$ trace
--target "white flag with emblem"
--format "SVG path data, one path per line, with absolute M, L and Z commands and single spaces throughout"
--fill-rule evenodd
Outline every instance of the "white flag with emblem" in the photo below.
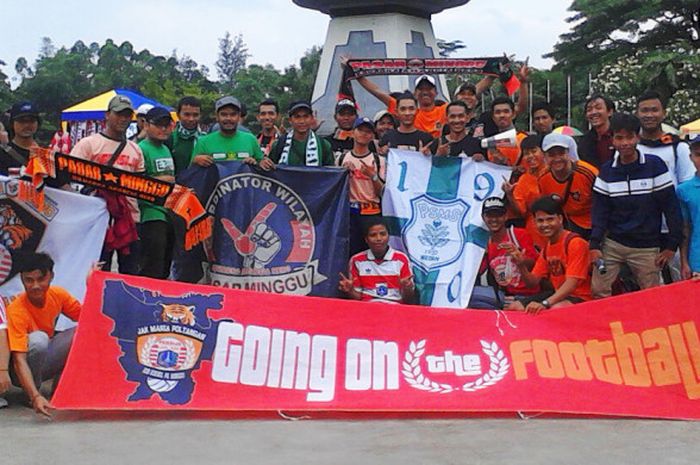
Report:
M 82 301 L 86 290 L 86 277 L 92 265 L 99 260 L 109 218 L 105 203 L 101 198 L 89 197 L 73 192 L 49 188 L 45 188 L 45 201 L 42 209 L 38 209 L 33 205 L 17 199 L 17 182 L 0 176 L 0 295 L 4 297 L 14 296 L 24 291 L 16 266 L 24 253 L 44 252 L 50 255 L 55 263 L 53 284 L 64 288 L 77 298 Z
M 411 261 L 421 304 L 439 307 L 466 308 L 469 301 L 488 238 L 488 233 L 481 217 L 481 205 L 484 199 L 494 196 L 503 197 L 502 185 L 504 180 L 510 178 L 511 168 L 497 165 L 487 162 L 476 162 L 468 158 L 425 156 L 420 153 L 393 149 L 389 153 L 387 167 L 387 181 L 383 198 L 383 214 L 389 223 L 392 247 L 406 252 Z

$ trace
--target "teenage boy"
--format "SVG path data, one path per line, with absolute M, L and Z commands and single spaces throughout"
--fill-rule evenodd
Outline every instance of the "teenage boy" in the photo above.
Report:
M 278 140 L 282 133 L 277 127 L 279 108 L 278 104 L 275 100 L 267 99 L 258 104 L 258 110 L 257 119 L 261 127 L 261 131 L 257 137 L 258 142 L 264 155 L 269 155 L 271 149 L 275 142 Z
M 591 280 L 589 270 L 589 249 L 587 241 L 576 234 L 564 229 L 564 213 L 558 200 L 546 196 L 537 200 L 531 207 L 540 233 L 548 241 L 530 272 L 524 262 L 519 264 L 523 280 L 527 286 L 534 287 L 541 284 L 544 279 L 549 280 L 555 290 L 516 300 L 506 308 L 513 310 L 522 310 L 535 314 L 545 309 L 563 307 L 591 300 Z
M 514 124 L 515 112 L 515 105 L 511 99 L 507 97 L 498 97 L 491 103 L 491 111 L 493 120 L 497 129 L 497 133 L 501 133 L 515 128 Z M 519 144 L 526 137 L 526 133 L 518 132 L 516 136 L 517 143 L 515 147 L 502 147 L 492 148 L 488 150 L 488 157 L 490 161 L 499 164 L 514 167 L 522 166 L 522 159 Z
M 489 231 L 489 237 L 485 257 L 485 264 L 496 283 L 499 293 L 498 297 L 501 302 L 511 301 L 515 298 L 534 295 L 540 292 L 540 285 L 530 288 L 524 283 L 520 269 L 520 264 L 531 270 L 537 258 L 537 254 L 530 236 L 524 229 L 506 226 L 507 214 L 507 209 L 505 201 L 498 197 L 492 197 L 484 200 L 482 207 L 482 218 Z
M 349 183 L 350 215 L 350 256 L 354 255 L 364 250 L 364 223 L 373 217 L 381 215 L 381 195 L 385 180 L 386 172 L 386 159 L 371 151 L 370 145 L 374 139 L 375 133 L 374 126 L 371 120 L 367 118 L 358 118 L 354 124 L 352 140 L 354 141 L 353 148 L 338 158 L 338 165 L 349 170 L 350 176 Z
M 438 156 L 454 156 L 469 157 L 476 161 L 481 161 L 485 160 L 479 139 L 469 134 L 467 125 L 471 117 L 471 112 L 466 104 L 462 101 L 458 101 L 450 102 L 447 106 L 447 119 L 449 131 L 447 134 L 441 137 L 439 143 L 435 143 L 431 144 L 434 154 Z
M 409 93 L 405 93 L 396 98 L 397 115 L 399 123 L 397 129 L 388 131 L 380 140 L 380 146 L 387 146 L 390 148 L 395 148 L 412 151 L 422 151 L 427 148 L 433 140 L 432 135 L 416 128 L 417 101 L 415 96 Z
M 681 247 L 681 275 L 683 279 L 688 279 L 692 277 L 700 277 L 700 136 L 697 136 L 690 141 L 690 157 L 696 169 L 696 173 L 693 178 L 680 184 L 677 190 L 677 194 L 679 199 L 684 221 L 684 238 Z
M 530 208 L 533 203 L 542 196 L 538 184 L 538 180 L 547 170 L 543 152 L 541 148 L 542 138 L 537 135 L 529 135 L 521 143 L 521 148 L 523 159 L 523 164 L 526 170 L 513 185 L 506 180 L 503 184 L 503 190 L 507 197 L 509 205 L 517 216 L 525 219 L 525 228 L 539 251 L 544 247 L 546 240 L 540 235 Z
M 172 133 L 170 138 L 166 143 L 171 152 L 175 168 L 175 173 L 178 174 L 189 167 L 193 152 L 194 147 L 198 139 L 207 134 L 200 130 L 199 123 L 201 116 L 201 104 L 200 100 L 192 96 L 185 96 L 178 101 L 177 108 L 178 121 Z
M 216 119 L 220 129 L 198 139 L 193 150 L 193 157 L 191 163 L 203 167 L 208 167 L 217 162 L 236 160 L 249 164 L 255 164 L 264 157 L 255 137 L 251 133 L 240 130 L 239 125 L 241 121 L 241 102 L 233 96 L 226 96 L 217 100 L 215 104 Z
M 346 99 L 341 99 L 336 104 L 334 116 L 337 125 L 332 135 L 325 138 L 330 144 L 336 161 L 342 155 L 353 148 L 353 126 L 358 116 L 355 104 L 352 100 Z
M 292 131 L 288 132 L 286 136 L 275 143 L 269 155 L 262 160 L 259 166 L 265 170 L 273 170 L 276 164 L 283 164 L 293 166 L 306 166 L 310 167 L 327 166 L 335 166 L 335 161 L 330 143 L 326 140 L 318 137 L 312 129 L 314 119 L 312 105 L 306 101 L 295 101 L 290 104 L 288 112 L 289 121 L 292 127 Z
M 7 145 L 14 150 L 14 157 L 8 153 L 3 153 L 0 159 L 0 174 L 7 176 L 9 168 L 20 168 L 25 165 L 29 159 L 31 148 L 37 145 L 35 137 L 40 125 L 40 119 L 38 111 L 34 105 L 30 102 L 19 102 L 12 106 L 9 113 L 9 127 L 12 138 Z
M 53 278 L 53 261 L 48 255 L 41 253 L 33 253 L 24 258 L 18 268 L 25 292 L 19 295 L 7 308 L 9 345 L 12 355 L 12 377 L 14 382 L 22 386 L 36 412 L 50 417 L 51 404 L 39 391 L 42 382 L 54 378 L 54 386 L 63 369 L 73 338 L 75 327 L 61 332 L 55 332 L 55 323 L 60 313 L 77 322 L 81 311 L 81 304 L 63 288 L 50 285 Z
M 140 201 L 141 219 L 141 228 L 140 232 L 142 252 L 141 263 L 141 275 L 165 280 L 169 274 L 174 244 L 174 230 L 166 209 L 146 201 Z M 153 107 L 146 115 L 144 129 L 147 137 L 139 145 L 143 153 L 147 175 L 171 183 L 175 183 L 175 167 L 172 155 L 164 143 L 170 138 L 173 122 L 169 111 L 161 107 Z
M 637 114 L 641 124 L 639 150 L 645 154 L 652 154 L 657 156 L 665 162 L 672 177 L 675 186 L 694 177 L 695 169 L 691 161 L 689 147 L 675 135 L 664 133 L 662 124 L 666 117 L 666 103 L 659 93 L 654 91 L 649 91 L 638 97 Z
M 580 159 L 597 168 L 607 161 L 611 160 L 615 152 L 612 142 L 612 134 L 610 130 L 610 120 L 615 110 L 615 105 L 609 98 L 599 94 L 594 94 L 587 99 L 584 105 L 584 114 L 592 129 L 582 136 L 578 141 L 578 152 Z
M 339 289 L 351 298 L 355 300 L 396 303 L 412 303 L 415 288 L 408 258 L 404 253 L 395 250 L 389 246 L 389 232 L 385 221 L 380 217 L 374 217 L 367 224 L 365 235 L 365 241 L 369 249 L 352 257 L 349 264 L 349 278 L 340 272 Z
M 555 116 L 551 106 L 546 102 L 537 102 L 532 106 L 531 115 L 533 124 L 533 128 L 538 135 L 544 136 L 552 132 L 554 128 Z
M 610 119 L 614 146 L 617 151 L 612 161 L 603 164 L 594 185 L 592 220 L 592 232 L 590 240 L 591 262 L 595 264 L 602 259 L 607 271 L 602 274 L 598 266 L 594 267 L 592 286 L 594 298 L 610 297 L 613 285 L 623 264 L 628 265 L 641 289 L 659 286 L 659 272 L 673 257 L 682 239 L 682 219 L 671 176 L 665 163 L 658 156 L 638 152 L 640 122 L 637 117 L 629 114 L 617 113 Z M 662 216 L 665 216 L 669 229 L 669 234 L 662 236 Z
M 544 137 L 542 147 L 549 170 L 538 179 L 539 189 L 542 195 L 554 196 L 561 202 L 566 221 L 566 228 L 578 234 L 586 239 L 590 236 L 591 222 L 592 192 L 594 182 L 599 170 L 584 161 L 573 162 L 569 153 L 569 144 L 566 138 L 560 134 L 551 133 Z

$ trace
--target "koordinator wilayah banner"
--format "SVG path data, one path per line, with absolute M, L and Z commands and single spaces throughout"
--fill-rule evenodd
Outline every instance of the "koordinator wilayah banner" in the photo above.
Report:
M 493 196 L 504 196 L 501 187 L 504 180 L 509 178 L 512 169 L 487 162 L 475 162 L 470 159 L 453 157 L 429 157 L 417 152 L 390 150 L 387 168 L 387 181 L 383 198 L 383 214 L 390 223 L 391 243 L 393 247 L 407 252 L 412 264 L 421 304 L 442 307 L 466 308 L 470 297 L 488 238 L 488 234 L 481 217 L 481 205 L 484 199 Z
M 279 167 L 269 173 L 239 162 L 223 162 L 206 169 L 194 167 L 178 177 L 178 181 L 194 189 L 206 210 L 214 219 L 212 242 L 205 255 L 201 255 L 199 260 L 205 258 L 206 280 L 216 286 L 284 294 L 331 296 L 337 295 L 338 273 L 346 270 L 348 257 L 348 222 L 349 208 L 347 188 L 347 171 L 333 168 Z M 183 254 L 175 268 L 184 272 L 188 267 L 199 266 Z

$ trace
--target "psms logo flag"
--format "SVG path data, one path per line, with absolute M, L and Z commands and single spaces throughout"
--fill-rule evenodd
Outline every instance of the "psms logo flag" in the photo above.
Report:
M 178 179 L 195 190 L 208 213 L 214 217 L 212 245 L 207 256 L 208 282 L 217 286 L 282 294 L 333 296 L 337 295 L 338 273 L 346 270 L 348 255 L 348 223 L 349 209 L 347 185 L 347 171 L 339 169 L 278 166 L 275 171 L 265 172 L 239 162 L 216 163 L 208 169 L 191 168 Z
M 488 239 L 488 233 L 481 217 L 481 203 L 487 198 L 493 196 L 503 196 L 502 186 L 503 180 L 510 178 L 511 168 L 497 165 L 487 162 L 476 162 L 468 158 L 450 157 L 429 157 L 417 152 L 392 149 L 389 154 L 387 168 L 387 182 L 383 198 L 383 214 L 390 223 L 391 243 L 394 248 L 405 251 L 411 260 L 421 304 L 440 307 L 466 308 L 468 303 Z

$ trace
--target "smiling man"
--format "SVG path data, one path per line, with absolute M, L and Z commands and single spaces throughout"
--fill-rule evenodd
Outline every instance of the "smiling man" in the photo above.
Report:
M 672 178 L 666 165 L 659 157 L 638 151 L 640 122 L 635 116 L 627 114 L 615 114 L 611 122 L 613 143 L 617 151 L 613 160 L 603 165 L 594 186 L 591 244 L 591 262 L 603 259 L 607 273 L 602 273 L 596 266 L 593 275 L 593 295 L 598 298 L 610 296 L 612 286 L 623 264 L 627 264 L 632 271 L 640 288 L 644 289 L 658 286 L 660 269 L 671 260 L 683 237 L 680 207 L 675 192 Z M 666 218 L 670 233 L 662 236 L 662 216 Z
M 547 196 L 536 200 L 531 208 L 540 234 L 547 239 L 547 243 L 537 259 L 531 272 L 524 261 L 518 264 L 523 282 L 531 288 L 541 284 L 544 279 L 550 281 L 555 290 L 547 297 L 538 301 L 545 295 L 538 295 L 536 301 L 529 297 L 514 301 L 507 309 L 524 311 L 535 314 L 545 309 L 563 307 L 591 300 L 589 264 L 589 250 L 588 243 L 578 235 L 564 229 L 564 213 L 558 200 Z
M 277 128 L 279 109 L 278 103 L 274 100 L 270 99 L 266 99 L 258 105 L 258 113 L 256 117 L 261 127 L 261 131 L 257 137 L 258 142 L 264 155 L 269 155 L 271 148 L 281 135 L 281 131 Z
M 216 119 L 219 125 L 219 130 L 200 138 L 195 145 L 193 151 L 193 157 L 191 163 L 203 167 L 209 167 L 216 162 L 233 161 L 240 161 L 250 164 L 255 164 L 263 158 L 263 154 L 255 137 L 251 133 L 238 130 L 241 119 L 241 102 L 233 96 L 226 96 L 217 100 L 215 104 Z
M 77 322 L 81 311 L 81 304 L 64 289 L 50 284 L 53 279 L 53 261 L 47 254 L 35 253 L 24 257 L 19 270 L 21 279 L 25 292 L 17 297 L 7 308 L 8 323 L 7 330 L 9 345 L 12 355 L 12 379 L 22 386 L 36 412 L 49 417 L 51 405 L 39 390 L 43 381 L 54 379 L 54 387 L 64 367 L 76 327 L 60 332 L 55 331 L 55 324 L 60 313 Z
M 582 161 L 573 162 L 569 154 L 569 143 L 565 136 L 553 133 L 543 137 L 542 148 L 545 153 L 545 159 L 549 168 L 538 180 L 538 186 L 542 195 L 555 196 L 561 203 L 564 214 L 566 229 L 576 233 L 587 239 L 590 235 L 591 225 L 591 213 L 593 184 L 598 173 L 596 168 Z
M 418 129 L 416 125 L 416 117 L 418 110 L 418 104 L 414 95 L 408 92 L 401 95 L 396 99 L 397 103 L 397 118 L 399 123 L 397 128 L 386 132 L 380 141 L 380 147 L 386 147 L 412 151 L 420 151 L 427 147 L 433 141 L 433 137 L 428 133 Z
M 610 120 L 615 110 L 615 105 L 609 98 L 599 94 L 594 94 L 585 101 L 584 108 L 585 117 L 592 129 L 579 139 L 578 144 L 578 150 L 580 159 L 597 168 L 607 161 L 611 160 L 615 152 L 612 142 L 612 135 L 610 129 Z
M 477 161 L 481 161 L 485 160 L 479 139 L 469 134 L 467 126 L 473 115 L 465 102 L 457 100 L 447 105 L 447 117 L 449 132 L 445 135 L 441 137 L 439 144 L 432 143 L 433 154 L 440 156 L 453 156 L 470 157 Z

